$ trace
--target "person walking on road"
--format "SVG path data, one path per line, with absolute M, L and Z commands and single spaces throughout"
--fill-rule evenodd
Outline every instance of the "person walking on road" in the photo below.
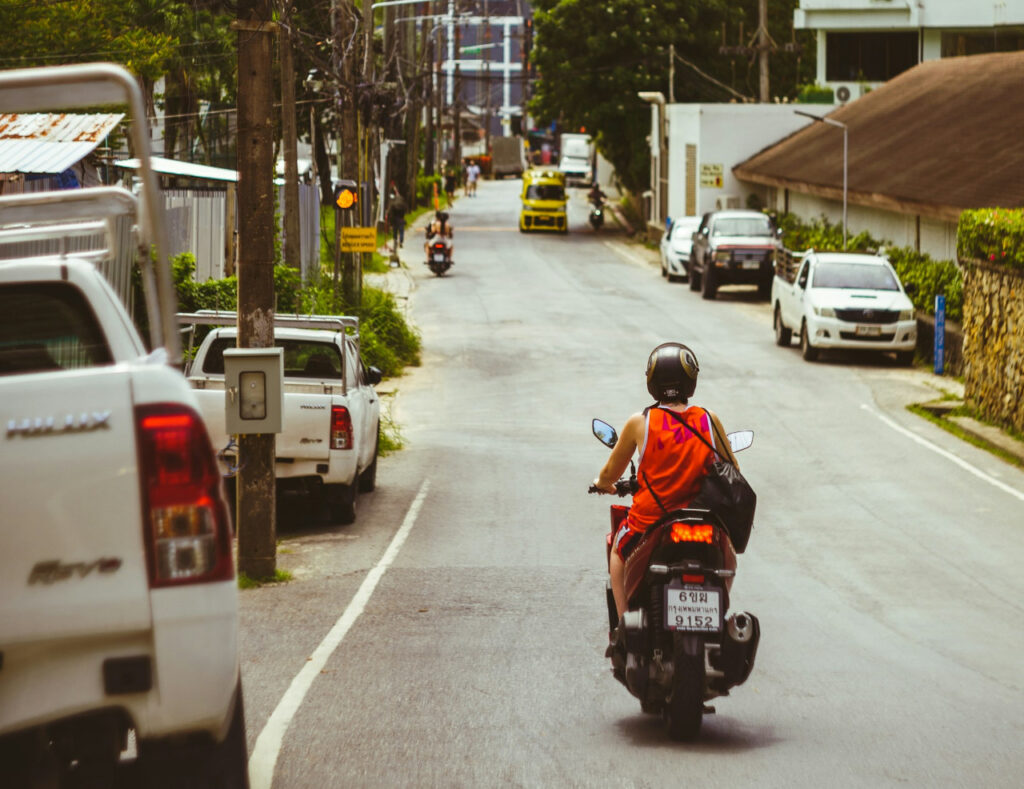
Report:
M 470 162 L 466 170 L 467 176 L 467 195 L 475 197 L 477 192 L 477 185 L 481 172 L 479 165 L 476 161 L 470 161 Z
M 404 234 L 406 223 L 405 217 L 407 209 L 406 204 L 393 182 L 388 209 L 388 222 L 392 231 L 393 237 L 393 251 L 396 252 L 404 243 Z

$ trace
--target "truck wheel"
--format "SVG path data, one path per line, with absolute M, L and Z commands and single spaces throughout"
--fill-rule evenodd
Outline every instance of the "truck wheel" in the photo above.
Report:
M 688 266 L 688 283 L 690 291 L 697 292 L 701 287 L 701 275 L 695 270 L 695 261 L 693 257 L 691 257 Z
M 898 351 L 895 355 L 897 364 L 904 366 L 909 366 L 913 364 L 915 356 L 915 351 Z
M 769 279 L 758 284 L 758 296 L 763 299 L 770 300 L 771 296 L 772 281 Z
M 815 361 L 818 357 L 818 350 L 811 343 L 808 334 L 806 319 L 801 324 L 800 342 L 800 346 L 802 358 L 806 361 L 811 362 Z
M 344 525 L 352 524 L 356 518 L 356 505 L 358 494 L 358 477 L 351 485 L 333 484 L 324 486 L 324 493 L 331 520 Z
M 773 325 L 775 333 L 775 341 L 777 346 L 784 347 L 789 347 L 791 344 L 791 338 L 792 330 L 784 326 L 782 322 L 781 315 L 780 305 L 776 304 L 774 312 Z
M 371 463 L 362 473 L 359 478 L 358 489 L 360 493 L 367 493 L 372 492 L 375 488 L 375 482 L 377 466 L 380 438 L 380 425 L 378 424 L 374 454 Z
M 701 291 L 702 298 L 706 300 L 714 300 L 717 292 L 717 283 L 710 268 L 706 268 L 702 276 Z
M 235 706 L 227 735 L 221 743 L 212 743 L 194 739 L 147 742 L 139 742 L 139 754 L 136 765 L 140 785 L 155 789 L 178 789 L 182 787 L 210 787 L 216 789 L 249 789 L 245 721 L 241 682 L 238 683 Z

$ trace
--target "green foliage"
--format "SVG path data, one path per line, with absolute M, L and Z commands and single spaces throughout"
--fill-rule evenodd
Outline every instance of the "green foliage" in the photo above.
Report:
M 962 320 L 963 296 L 963 281 L 962 272 L 954 261 L 934 259 L 909 247 L 896 247 L 873 237 L 866 230 L 848 239 L 848 249 L 861 251 L 872 250 L 883 251 L 903 283 L 916 285 L 916 293 L 911 297 L 916 309 L 929 315 L 934 314 L 935 294 L 944 294 L 946 298 L 946 313 L 948 318 L 957 321 Z M 787 248 L 794 251 L 817 250 L 843 250 L 842 225 L 830 223 L 824 216 L 806 223 L 793 214 L 783 214 L 778 222 L 784 232 L 783 239 Z
M 962 321 L 963 297 L 963 279 L 962 272 L 953 260 L 933 260 L 929 255 L 917 252 L 910 248 L 903 248 L 888 248 L 884 251 L 904 285 L 911 284 L 916 285 L 917 291 L 912 298 L 916 308 L 929 314 L 934 314 L 935 295 L 942 294 L 946 297 L 946 314 L 949 319 L 956 321 Z
M 756 57 L 719 55 L 723 23 L 729 32 L 729 43 L 736 44 L 741 22 L 747 32 L 757 29 L 757 0 L 537 0 L 533 3 L 535 35 L 533 57 L 539 76 L 529 108 L 542 127 L 556 120 L 566 129 L 585 128 L 595 135 L 598 149 L 613 164 L 624 187 L 639 194 L 649 181 L 649 149 L 644 139 L 650 134 L 651 108 L 637 97 L 637 91 L 660 91 L 668 97 L 669 46 L 674 43 L 676 53 L 700 70 L 741 93 L 753 97 L 758 89 Z M 798 41 L 804 45 L 804 56 L 798 61 L 793 55 L 780 52 L 772 56 L 773 95 L 790 96 L 814 74 L 813 32 L 801 32 Z M 677 102 L 732 101 L 735 96 L 680 61 L 675 64 L 675 96 Z M 769 16 L 769 33 L 775 41 L 790 41 L 793 11 L 799 0 L 782 0 Z
M 444 194 L 442 177 L 438 175 L 430 176 L 421 174 L 417 177 L 416 186 L 415 205 L 433 207 L 434 189 L 436 184 L 436 194 L 442 198 Z
M 401 314 L 392 294 L 364 286 L 362 306 L 350 308 L 329 280 L 319 280 L 302 285 L 298 271 L 283 265 L 274 267 L 276 311 L 280 313 L 355 315 L 360 318 L 360 344 L 364 363 L 380 368 L 385 376 L 399 376 L 406 365 L 418 365 L 420 361 L 420 339 Z M 237 305 L 237 276 L 200 283 L 194 282 L 195 258 L 190 252 L 172 258 L 173 279 L 178 294 L 179 312 L 194 312 L 201 309 L 235 310 Z M 142 303 L 140 294 L 136 303 Z
M 834 89 L 814 83 L 801 86 L 797 94 L 796 101 L 800 103 L 808 103 L 831 104 L 835 102 Z
M 958 256 L 962 259 L 981 260 L 1017 269 L 1024 269 L 1024 209 L 986 208 L 962 212 L 958 223 Z

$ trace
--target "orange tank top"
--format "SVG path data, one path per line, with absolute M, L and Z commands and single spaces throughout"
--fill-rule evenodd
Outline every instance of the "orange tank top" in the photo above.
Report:
M 715 454 L 676 418 L 659 408 L 652 408 L 647 412 L 644 438 L 637 472 L 639 490 L 633 498 L 628 517 L 628 523 L 635 531 L 644 532 L 668 511 L 685 507 L 697 494 L 704 474 L 716 458 Z M 692 405 L 684 411 L 674 412 L 715 447 L 715 438 L 707 411 Z M 652 487 L 658 498 L 651 492 Z

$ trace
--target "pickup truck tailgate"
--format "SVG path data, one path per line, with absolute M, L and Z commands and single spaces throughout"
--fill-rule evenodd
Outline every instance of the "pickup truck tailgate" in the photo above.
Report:
M 0 648 L 21 642 L 150 629 L 151 618 L 144 541 L 130 372 L 119 366 L 84 370 L 0 377 L 0 427 L 4 432 L 0 471 L 4 491 L 0 499 Z
M 319 384 L 298 384 L 286 381 L 285 388 L 283 422 L 285 429 L 277 438 L 276 457 L 298 460 L 328 460 L 331 424 L 332 395 L 324 393 L 324 386 Z

